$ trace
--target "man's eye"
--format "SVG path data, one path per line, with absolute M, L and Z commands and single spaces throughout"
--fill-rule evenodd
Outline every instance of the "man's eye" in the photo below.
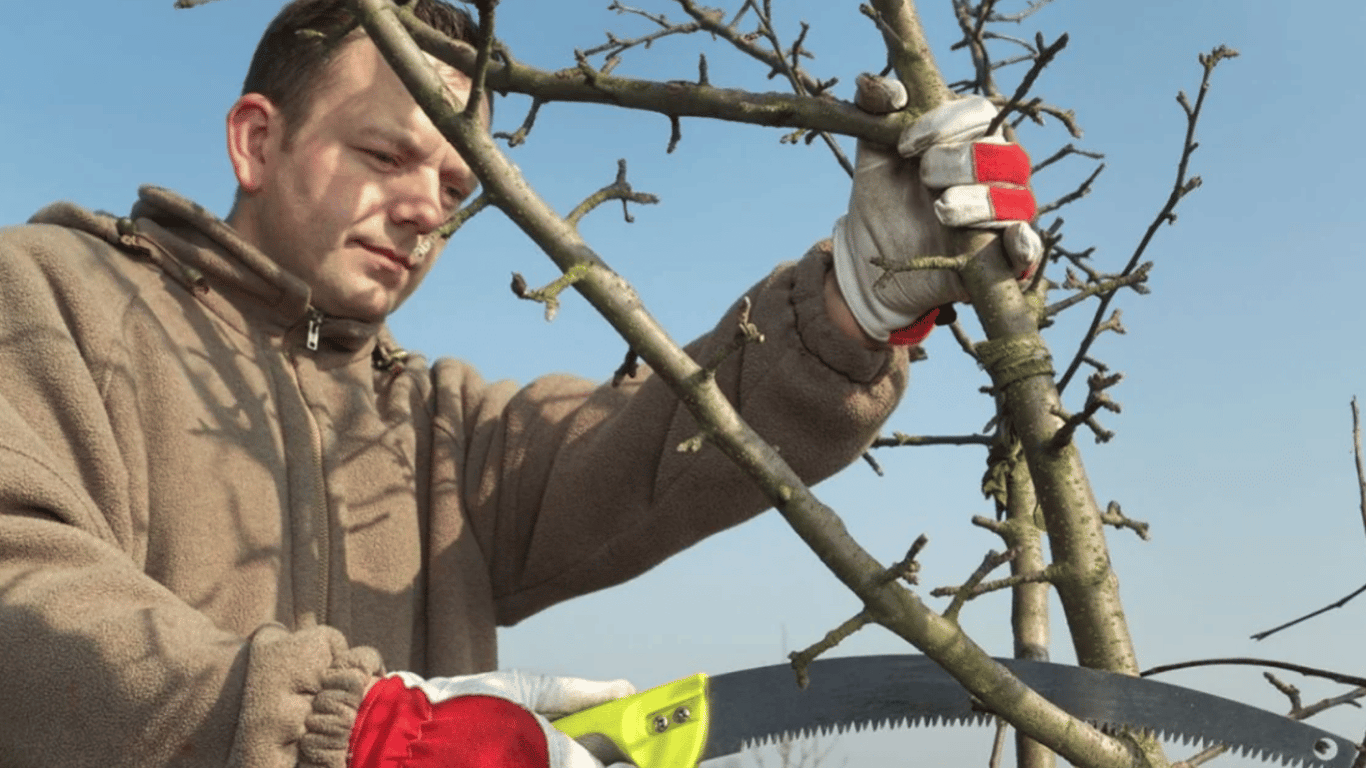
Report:
M 383 164 L 393 166 L 399 165 L 398 164 L 397 158 L 392 155 L 380 151 L 372 150 L 363 150 L 364 152 Z

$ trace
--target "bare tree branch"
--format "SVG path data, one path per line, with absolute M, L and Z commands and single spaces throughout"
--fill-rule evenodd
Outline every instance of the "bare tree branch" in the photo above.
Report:
M 1243 665 L 1269 667 L 1288 670 L 1312 677 L 1318 677 L 1356 686 L 1366 686 L 1366 678 L 1280 661 L 1243 657 L 1229 657 L 1187 661 L 1153 667 L 1141 672 L 1139 676 L 1146 677 L 1182 669 L 1207 666 Z
M 1351 593 L 1328 605 L 1298 618 L 1268 630 L 1251 635 L 1251 639 L 1258 640 L 1263 640 L 1272 635 L 1332 610 L 1340 608 L 1362 593 L 1366 591 L 1366 584 Z
M 1366 525 L 1366 469 L 1363 465 L 1362 447 L 1359 414 L 1356 398 L 1352 397 L 1351 404 L 1353 423 L 1352 433 L 1355 463 L 1360 493 L 1363 524 Z M 1252 639 L 1260 641 L 1272 635 L 1330 611 L 1342 607 L 1359 595 L 1366 591 L 1366 584 L 1349 594 L 1322 608 L 1273 628 L 1251 635 Z
M 994 133 L 1000 126 L 1007 116 L 1024 98 L 1041 72 L 1068 43 L 1069 36 L 1065 32 L 1052 44 L 1045 47 L 1041 33 L 1036 38 L 1036 48 L 1038 52 L 1033 64 L 1022 80 L 1015 92 L 997 114 L 989 125 L 987 131 L 988 135 Z
M 941 614 L 947 619 L 957 623 L 959 612 L 969 599 L 979 594 L 979 586 L 989 573 L 1001 565 L 1011 561 L 1018 552 L 1014 550 L 1008 550 L 1002 553 L 989 551 L 979 566 L 960 587 L 934 590 L 932 594 L 939 596 L 952 595 L 951 603 Z
M 1359 487 L 1360 501 L 1360 507 L 1364 525 L 1366 525 L 1366 467 L 1363 463 L 1362 443 L 1359 411 L 1355 396 L 1351 399 L 1351 408 L 1353 420 L 1353 439 L 1355 463 Z
M 1134 765 L 1135 759 L 1128 746 L 1071 717 L 1016 680 L 955 624 L 929 610 L 911 593 L 893 582 L 882 583 L 879 562 L 855 542 L 836 514 L 815 498 L 785 460 L 740 419 L 722 391 L 646 312 L 633 289 L 588 247 L 569 223 L 555 215 L 500 152 L 481 122 L 456 110 L 446 94 L 446 86 L 423 61 L 420 48 L 409 37 L 390 0 L 352 0 L 369 35 L 430 118 L 484 182 L 491 199 L 564 271 L 585 270 L 574 286 L 610 322 L 654 372 L 676 392 L 704 430 L 705 438 L 742 467 L 814 552 L 863 601 L 870 616 L 935 659 L 987 705 L 1070 758 L 1104 768 Z M 918 28 L 904 30 L 903 40 L 919 35 Z M 495 87 L 496 74 L 491 68 L 489 86 Z
M 961 445 L 990 445 L 993 439 L 988 435 L 932 436 L 913 436 L 897 431 L 890 438 L 880 437 L 874 440 L 871 447 L 878 448 L 906 446 Z
M 522 64 L 505 55 L 502 61 L 490 61 L 486 77 L 489 90 L 520 93 L 545 101 L 596 103 L 655 112 L 674 118 L 696 116 L 773 127 L 802 128 L 858 137 L 886 145 L 895 144 L 903 127 L 919 112 L 882 116 L 870 115 L 852 104 L 827 98 L 776 93 L 754 93 L 736 89 L 725 89 L 677 81 L 662 82 L 619 77 L 595 70 L 583 59 L 577 67 L 557 72 L 547 72 Z M 443 62 L 469 74 L 475 71 L 477 52 L 471 45 L 450 39 L 423 22 L 406 6 L 399 6 L 396 14 L 421 48 Z
M 1069 143 L 1060 149 L 1044 161 L 1034 165 L 1030 174 L 1035 175 L 1045 168 L 1062 159 L 1067 156 L 1074 154 L 1093 159 L 1099 160 L 1105 158 L 1104 154 L 1096 152 L 1083 150 L 1078 149 L 1074 144 Z
M 1190 157 L 1198 146 L 1195 140 L 1195 131 L 1208 90 L 1211 76 L 1218 63 L 1224 59 L 1236 57 L 1238 52 L 1220 44 L 1208 54 L 1200 54 L 1199 61 L 1204 71 L 1199 92 L 1195 105 L 1191 107 L 1183 92 L 1177 97 L 1187 116 L 1187 129 L 1174 183 L 1168 199 L 1149 226 L 1121 275 L 1127 275 L 1133 271 L 1161 225 L 1175 221 L 1175 208 L 1183 197 L 1200 185 L 1199 177 L 1186 178 Z M 1094 316 L 1089 330 L 1084 336 L 1075 356 L 1056 386 L 1060 392 L 1064 390 L 1091 346 L 1100 333 L 1101 320 L 1109 306 L 1113 293 L 1103 296 Z
M 412 28 L 424 47 L 456 67 L 470 71 L 469 49 L 431 37 L 388 0 L 353 0 L 370 35 L 431 118 L 485 183 L 491 200 L 541 246 L 592 305 L 621 333 L 631 347 L 681 398 L 697 420 L 705 438 L 747 471 L 768 499 L 833 572 L 863 600 L 867 619 L 883 624 L 939 662 L 989 707 L 1075 762 L 1104 767 L 1165 762 L 1148 743 L 1115 740 L 1063 714 L 1007 675 L 947 617 L 935 615 L 893 579 L 850 537 L 837 516 L 815 499 L 777 453 L 742 422 L 703 368 L 676 347 L 641 306 L 632 289 L 580 239 L 571 222 L 556 217 L 503 158 L 481 125 L 449 108 L 442 85 L 425 66 L 402 25 Z M 1050 445 L 1062 422 L 1051 413 L 1060 407 L 1046 348 L 1036 334 L 1038 317 L 1007 270 L 996 236 L 959 236 L 952 245 L 952 254 L 974 254 L 961 275 L 988 338 L 972 351 L 987 369 L 1039 489 L 1039 505 L 1052 533 L 1059 594 L 1074 630 L 1075 649 L 1082 664 L 1129 672 L 1137 666 L 1108 564 L 1099 514 L 1074 447 Z M 608 65 L 595 70 L 581 54 L 575 66 L 558 73 L 542 73 L 519 66 L 510 56 L 486 57 L 488 88 L 515 90 L 543 100 L 591 101 L 659 112 L 672 120 L 693 114 L 752 123 L 841 132 L 889 145 L 909 118 L 943 101 L 950 94 L 935 66 L 909 0 L 878 0 L 864 12 L 876 19 L 899 77 L 910 86 L 912 107 L 897 118 L 872 118 L 851 106 L 827 100 L 727 91 L 699 83 L 658 83 L 614 77 Z M 976 28 L 992 17 L 993 1 L 977 6 Z M 1026 114 L 1051 114 L 1035 99 L 1020 108 Z M 490 1 L 481 5 L 481 26 L 491 27 Z M 799 62 L 801 36 L 782 59 Z M 1117 310 L 1100 328 L 1122 331 Z
M 808 668 L 811 662 L 824 652 L 833 648 L 839 643 L 873 620 L 868 611 L 862 611 L 829 632 L 822 640 L 802 651 L 789 653 L 789 658 L 795 673 L 798 686 L 805 689 L 809 682 Z
M 1080 287 L 1077 292 L 1060 301 L 1046 307 L 1044 313 L 1051 316 L 1092 296 L 1100 295 L 1104 296 L 1112 294 L 1122 287 L 1129 287 L 1141 294 L 1147 293 L 1149 289 L 1144 285 L 1154 262 L 1146 262 L 1137 269 L 1122 276 L 1101 280 L 1093 272 L 1091 284 L 1085 285 L 1078 283 L 1065 284 L 1064 287 Z
M 631 202 L 639 204 L 658 204 L 659 198 L 652 194 L 635 192 L 626 178 L 627 164 L 625 159 L 618 159 L 618 175 L 613 183 L 599 190 L 587 198 L 565 217 L 566 221 L 576 226 L 585 215 L 600 205 L 611 200 L 621 200 L 625 222 L 633 224 L 634 220 L 626 205 Z

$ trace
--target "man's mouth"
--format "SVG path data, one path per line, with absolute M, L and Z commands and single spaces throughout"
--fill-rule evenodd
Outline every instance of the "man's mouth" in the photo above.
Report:
M 405 270 L 410 271 L 414 268 L 414 263 L 410 257 L 402 255 L 393 250 L 375 246 L 361 241 L 359 245 L 366 250 L 383 257 L 393 262 Z

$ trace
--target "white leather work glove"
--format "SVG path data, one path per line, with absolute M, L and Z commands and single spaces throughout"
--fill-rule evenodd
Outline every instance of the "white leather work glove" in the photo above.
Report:
M 546 717 L 568 714 L 635 693 L 634 687 L 626 680 L 603 682 L 509 671 L 454 677 L 425 679 L 410 672 L 394 672 L 373 685 L 362 702 L 350 736 L 348 768 L 480 768 L 487 765 L 505 768 L 601 768 L 611 755 L 599 756 L 553 727 Z
M 871 338 L 895 344 L 917 344 L 930 332 L 939 306 L 970 300 L 956 272 L 949 270 L 917 270 L 896 272 L 879 282 L 885 271 L 871 262 L 878 257 L 892 264 L 922 256 L 950 256 L 947 227 L 1000 229 L 1004 248 L 1015 274 L 1022 280 L 1030 278 L 1042 255 L 1042 243 L 1028 221 L 1035 216 L 1036 204 L 1029 186 L 1030 163 L 1022 148 L 996 135 L 986 137 L 986 129 L 998 111 L 985 97 L 971 97 L 948 102 L 924 114 L 904 131 L 895 150 L 860 140 L 848 214 L 836 223 L 833 239 L 835 273 L 840 290 L 857 322 Z M 870 92 L 901 84 L 861 75 L 858 104 L 870 112 L 904 107 L 904 90 L 885 107 L 874 106 Z

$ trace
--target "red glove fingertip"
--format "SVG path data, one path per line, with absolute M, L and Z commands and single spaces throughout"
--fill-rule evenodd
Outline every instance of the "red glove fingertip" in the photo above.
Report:
M 982 143 L 973 144 L 973 158 L 977 182 L 985 183 L 1006 183 L 1024 186 L 1029 184 L 1031 169 L 1030 161 L 1024 149 L 1017 144 Z
M 1019 189 L 995 187 L 991 187 L 988 191 L 992 209 L 993 219 L 997 221 L 1029 221 L 1033 219 L 1036 213 L 1037 205 L 1033 193 L 1028 189 Z

